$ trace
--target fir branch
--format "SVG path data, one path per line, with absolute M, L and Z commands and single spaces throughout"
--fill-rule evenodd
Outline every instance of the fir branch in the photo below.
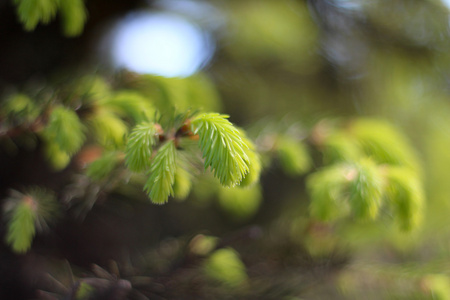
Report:
M 345 176 L 351 171 L 351 167 L 347 164 L 341 163 L 323 169 L 308 176 L 307 181 L 307 186 L 311 199 L 310 207 L 309 208 L 311 215 L 323 221 L 331 221 L 336 219 L 347 213 L 349 208 L 345 196 L 345 191 L 348 185 L 348 180 Z
M 32 241 L 35 235 L 36 230 L 35 226 L 36 212 L 36 206 L 33 199 L 30 197 L 24 197 L 16 206 L 12 211 L 10 218 L 8 222 L 8 227 L 6 237 L 6 241 L 11 247 L 14 252 L 19 253 L 25 253 L 31 246 Z
M 84 142 L 85 138 L 84 127 L 77 115 L 74 111 L 59 105 L 52 110 L 49 121 L 43 132 L 44 137 L 50 142 L 52 142 L 58 145 L 61 151 L 63 151 L 70 155 L 71 155 L 78 151 Z
M 420 174 L 421 170 L 419 159 L 405 136 L 389 123 L 381 120 L 371 119 L 359 119 L 352 122 L 349 129 L 351 136 L 356 139 L 364 153 L 373 158 L 378 164 L 384 164 L 384 163 L 396 166 L 406 166 Z
M 87 17 L 87 12 L 83 0 L 60 0 L 60 12 L 62 16 L 64 34 L 67 36 L 76 36 L 82 33 Z
M 156 142 L 156 137 L 158 133 L 158 126 L 153 123 L 144 122 L 134 127 L 130 135 L 126 146 L 125 163 L 127 167 L 131 170 L 135 172 L 140 172 L 145 170 L 150 167 L 150 161 L 152 154 L 152 148 Z
M 205 113 L 197 116 L 192 120 L 191 125 L 192 131 L 199 136 L 199 142 L 201 150 L 205 159 L 205 168 L 211 167 L 214 176 L 218 178 L 223 186 L 233 186 L 240 183 L 249 170 L 250 161 L 245 151 L 248 150 L 248 145 L 243 141 L 240 133 L 227 119 L 229 116 L 216 113 Z
M 370 159 L 364 159 L 353 165 L 354 169 L 349 173 L 347 177 L 350 181 L 350 195 L 349 202 L 356 217 L 363 219 L 375 219 L 377 216 L 381 205 L 382 195 L 384 191 L 384 181 L 383 177 L 374 161 Z
M 119 146 L 123 145 L 125 136 L 127 134 L 128 128 L 124 121 L 111 111 L 105 109 L 101 109 L 91 120 L 91 123 L 95 131 L 97 137 L 99 141 L 103 146 L 115 148 Z
M 175 173 L 177 168 L 176 163 L 176 150 L 174 140 L 168 140 L 158 151 L 156 155 L 152 160 L 149 173 L 149 177 L 144 187 L 152 202 L 158 204 L 163 204 L 167 201 L 169 196 L 174 194 L 173 188 Z
M 22 23 L 26 31 L 30 31 L 34 29 L 40 21 L 45 24 L 49 22 L 56 14 L 59 2 L 58 0 L 13 0 L 17 6 L 17 12 L 19 19 Z
M 387 186 L 386 190 L 387 198 L 392 206 L 395 214 L 397 218 L 396 219 L 402 230 L 408 231 L 418 227 L 421 223 L 423 217 L 424 197 L 424 191 L 421 181 L 412 170 L 402 167 L 390 167 L 387 172 Z
M 123 117 L 127 116 L 132 118 L 136 122 L 142 122 L 147 120 L 155 114 L 155 110 L 149 99 L 148 99 L 139 93 L 134 91 L 123 90 L 112 96 L 106 98 L 102 101 L 101 105 L 105 106 L 113 110 Z

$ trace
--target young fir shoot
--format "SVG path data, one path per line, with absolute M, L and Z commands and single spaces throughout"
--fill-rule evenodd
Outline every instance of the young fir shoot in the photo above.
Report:
M 8 220 L 7 225 L 6 241 L 11 247 L 14 252 L 19 253 L 25 253 L 31 246 L 36 230 L 41 231 L 48 229 L 48 224 L 53 221 L 58 213 L 58 206 L 53 193 L 39 188 L 32 188 L 23 194 L 13 190 L 11 197 L 5 201 L 4 212 Z
M 25 253 L 30 247 L 36 231 L 35 224 L 35 205 L 33 199 L 28 197 L 19 202 L 11 213 L 10 219 L 8 223 L 8 229 L 6 237 L 6 241 L 11 247 L 14 252 L 19 253 Z
M 147 122 L 143 122 L 135 127 L 132 131 L 130 135 L 126 147 L 125 165 L 131 170 L 135 172 L 140 172 L 145 170 L 150 167 L 152 152 L 152 148 L 156 142 L 156 136 L 158 132 L 157 127 L 154 123 Z
M 83 0 L 13 0 L 17 7 L 17 13 L 26 31 L 34 30 L 38 23 L 48 24 L 55 16 L 59 8 L 62 17 L 63 31 L 66 36 L 74 36 L 78 35 L 82 32 L 87 16 L 85 5 Z
M 55 16 L 58 6 L 59 0 L 14 0 L 14 2 L 17 6 L 17 12 L 19 16 L 19 20 L 23 23 L 25 30 L 31 31 L 36 27 L 39 22 L 46 24 Z
M 149 172 L 149 177 L 144 187 L 145 190 L 148 194 L 152 202 L 158 204 L 163 204 L 167 202 L 169 196 L 174 195 L 173 186 L 175 177 L 175 173 L 177 168 L 176 163 L 176 150 L 174 140 L 169 140 L 159 149 L 156 155 L 152 160 Z
M 49 121 L 46 128 L 44 129 L 43 134 L 46 139 L 55 143 L 63 151 L 70 155 L 71 155 L 77 152 L 83 144 L 85 139 L 84 127 L 77 115 L 73 110 L 61 106 L 57 106 L 52 110 Z
M 242 138 L 240 132 L 226 119 L 230 116 L 216 113 L 206 113 L 195 116 L 191 122 L 191 129 L 193 133 L 199 135 L 199 142 L 201 150 L 205 159 L 205 168 L 211 167 L 214 176 L 218 178 L 221 184 L 225 186 L 234 186 L 240 183 L 244 177 L 249 171 L 250 160 L 246 153 L 249 148 Z
M 83 0 L 62 0 L 64 1 L 59 1 L 60 5 L 60 12 L 62 16 L 63 29 L 65 36 L 76 36 L 82 33 L 87 17 L 87 12 Z
M 422 222 L 422 214 L 424 203 L 424 194 L 422 184 L 412 170 L 404 167 L 390 167 L 387 172 L 387 184 L 386 191 L 388 200 L 392 206 L 401 229 L 406 230 L 410 230 L 417 227 Z

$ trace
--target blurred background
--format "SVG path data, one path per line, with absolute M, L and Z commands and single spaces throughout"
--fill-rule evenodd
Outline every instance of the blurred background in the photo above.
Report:
M 259 185 L 238 195 L 217 188 L 208 176 L 195 182 L 192 191 L 185 201 L 172 200 L 164 206 L 151 205 L 138 187 L 127 184 L 103 193 L 81 180 L 73 180 L 78 171 L 75 158 L 66 168 L 56 171 L 48 165 L 37 141 L 34 149 L 21 144 L 12 151 L 3 140 L 0 155 L 0 197 L 6 198 L 10 190 L 37 184 L 73 198 L 90 198 L 92 205 L 81 213 L 73 209 L 46 234 L 36 236 L 31 252 L 22 255 L 14 254 L 6 244 L 0 247 L 0 299 L 58 299 L 81 288 L 70 286 L 70 277 L 102 279 L 112 283 L 98 283 L 108 292 L 65 299 L 450 299 L 450 116 L 450 2 L 442 0 L 346 0 L 227 0 L 129 0 L 86 0 L 86 23 L 81 33 L 73 38 L 63 35 L 61 17 L 27 32 L 19 21 L 14 2 L 3 0 L 0 4 L 0 92 L 3 99 L 19 91 L 31 94 L 89 74 L 104 78 L 111 89 L 132 88 L 154 96 L 154 91 L 147 91 L 140 80 L 148 78 L 165 88 L 171 104 L 183 110 L 194 102 L 183 103 L 181 93 L 198 93 L 201 106 L 211 110 L 229 114 L 232 122 L 246 130 L 261 152 L 264 166 Z M 310 201 L 306 189 L 306 169 L 321 167 L 320 151 L 310 153 L 310 162 L 298 162 L 299 150 L 292 150 L 291 157 L 271 153 L 271 138 L 281 133 L 306 141 L 325 124 L 331 128 L 356 118 L 384 119 L 402 132 L 415 150 L 423 169 L 421 177 L 426 191 L 422 225 L 409 233 L 394 228 L 387 212 L 380 220 L 362 223 L 349 218 L 327 223 L 311 218 L 308 208 Z M 82 197 L 73 196 L 81 188 L 88 190 Z M 297 163 L 305 172 L 289 169 Z M 6 232 L 3 219 L 1 234 Z

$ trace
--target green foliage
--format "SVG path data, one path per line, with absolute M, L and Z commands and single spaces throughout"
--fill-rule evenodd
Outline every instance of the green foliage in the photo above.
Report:
M 17 7 L 17 13 L 26 31 L 33 31 L 38 24 L 39 23 L 47 24 L 54 18 L 59 8 L 62 17 L 64 33 L 67 36 L 74 36 L 79 35 L 82 31 L 86 20 L 87 14 L 83 0 L 13 0 Z
M 350 134 L 354 137 L 361 147 L 365 154 L 373 158 L 376 162 L 381 164 L 385 163 L 390 165 L 407 166 L 415 171 L 420 172 L 419 161 L 416 154 L 415 154 L 405 136 L 398 131 L 389 123 L 385 121 L 373 119 L 357 119 L 350 124 L 349 130 Z
M 333 165 L 318 171 L 308 176 L 307 182 L 307 186 L 311 199 L 310 208 L 311 215 L 314 217 L 324 221 L 331 221 L 335 220 L 348 212 L 349 207 L 347 202 L 344 201 L 345 191 L 348 184 L 348 180 L 346 176 L 351 170 L 350 166 L 342 163 Z
M 120 161 L 119 153 L 115 151 L 111 151 L 104 154 L 98 159 L 91 163 L 89 165 L 86 171 L 87 175 L 94 180 L 99 181 L 104 179 L 108 177 L 117 166 Z
M 145 170 L 150 166 L 150 162 L 152 155 L 152 148 L 156 142 L 157 128 L 154 123 L 144 122 L 135 127 L 132 131 L 128 138 L 126 146 L 126 150 L 125 163 L 129 169 L 135 172 L 140 172 Z
M 388 200 L 393 207 L 397 221 L 403 230 L 410 230 L 418 227 L 421 223 L 423 215 L 424 203 L 424 193 L 421 181 L 417 177 L 414 172 L 407 168 L 401 167 L 392 167 L 387 170 L 387 184 L 386 191 Z
M 332 134 L 325 139 L 323 147 L 324 147 L 323 155 L 325 164 L 328 164 L 345 161 L 349 162 L 354 161 L 358 159 L 363 156 L 362 150 L 354 138 L 350 137 L 347 132 L 338 131 Z
M 235 288 L 244 283 L 247 279 L 246 269 L 245 266 L 240 259 L 238 253 L 231 248 L 225 248 L 214 251 L 206 261 L 204 265 L 204 271 L 207 276 L 212 279 L 228 287 Z
M 36 213 L 35 210 L 35 205 L 33 199 L 28 198 L 24 198 L 16 206 L 12 211 L 8 224 L 8 228 L 6 237 L 6 241 L 11 247 L 14 252 L 19 253 L 24 253 L 28 251 L 30 247 L 36 231 L 35 224 Z
M 256 214 L 257 210 L 258 210 L 262 201 L 262 193 L 260 185 L 256 184 L 250 187 L 242 188 L 239 187 L 235 188 L 225 188 L 223 187 L 219 189 L 218 198 L 220 207 L 233 219 L 239 221 L 247 220 Z
M 108 109 L 112 110 L 116 113 L 122 117 L 129 117 L 137 123 L 145 121 L 154 116 L 155 110 L 152 105 L 146 97 L 135 91 L 129 90 L 124 90 L 118 92 L 112 96 L 107 97 L 101 102 L 102 106 L 108 107 Z
M 17 6 L 17 12 L 19 16 L 19 20 L 23 23 L 25 29 L 28 31 L 34 30 L 34 29 L 40 21 L 45 24 L 51 21 L 51 20 L 56 14 L 59 2 L 59 0 L 13 0 Z
M 221 107 L 218 94 L 214 86 L 207 77 L 201 74 L 196 74 L 191 76 L 183 78 L 170 78 L 159 76 L 148 75 L 142 76 L 149 82 L 144 86 L 154 86 L 150 93 L 151 98 L 155 100 L 155 104 L 163 114 L 175 108 L 180 111 L 191 109 L 196 109 L 216 111 L 220 110 Z
M 377 217 L 381 204 L 381 199 L 384 187 L 384 180 L 378 166 L 370 159 L 364 159 L 353 165 L 353 169 L 345 177 L 351 182 L 349 187 L 350 193 L 349 201 L 353 212 L 356 217 L 362 219 L 374 219 Z
M 288 136 L 280 136 L 277 142 L 277 149 L 280 161 L 284 171 L 292 176 L 304 174 L 306 172 L 311 168 L 311 160 L 308 153 L 306 146 L 302 143 Z
M 58 144 L 56 144 L 52 141 L 47 141 L 46 145 L 45 146 L 45 155 L 47 159 L 53 168 L 54 169 L 58 171 L 63 169 L 69 164 L 71 159 L 70 155 L 67 154 L 67 152 L 61 150 Z
M 14 252 L 19 253 L 24 253 L 28 251 L 31 246 L 36 230 L 42 231 L 48 228 L 48 224 L 54 220 L 58 213 L 58 208 L 54 194 L 50 192 L 37 187 L 29 189 L 23 194 L 13 190 L 11 197 L 5 200 L 4 213 L 7 219 L 7 226 L 6 241 L 11 247 Z
M 175 145 L 173 140 L 170 140 L 163 145 L 158 151 L 156 155 L 152 160 L 149 172 L 149 177 L 144 187 L 145 190 L 148 194 L 152 202 L 156 204 L 163 204 L 167 201 L 169 196 L 174 194 L 173 187 L 177 167 L 176 164 L 176 159 L 177 155 Z
M 128 130 L 126 123 L 115 114 L 110 111 L 106 110 L 101 110 L 90 120 L 90 124 L 94 129 L 96 137 L 103 146 L 111 148 L 116 148 L 124 144 L 125 136 L 127 134 Z
M 64 34 L 67 36 L 76 36 L 82 33 L 87 17 L 87 12 L 83 0 L 60 0 L 60 12 L 62 17 Z
M 199 142 L 201 150 L 205 159 L 205 168 L 210 166 L 213 172 L 214 176 L 218 178 L 222 185 L 227 186 L 233 186 L 240 183 L 249 170 L 249 166 L 250 162 L 246 152 L 250 148 L 242 139 L 240 132 L 227 120 L 228 116 L 215 113 L 205 113 L 197 116 L 191 122 L 192 131 L 199 136 Z
M 57 106 L 52 111 L 47 125 L 42 133 L 46 140 L 57 145 L 61 151 L 65 152 L 69 155 L 71 155 L 78 151 L 83 144 L 85 139 L 85 128 L 76 113 L 71 109 L 61 106 Z
M 7 99 L 1 106 L 3 113 L 6 115 L 9 122 L 13 121 L 17 121 L 21 123 L 26 122 L 31 122 L 35 120 L 39 115 L 39 109 L 29 96 L 22 94 L 14 94 Z

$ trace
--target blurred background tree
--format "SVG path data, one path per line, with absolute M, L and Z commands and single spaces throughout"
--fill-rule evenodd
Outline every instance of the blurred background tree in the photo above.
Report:
M 13 0 L 0 2 L 0 89 L 2 104 L 0 115 L 0 198 L 2 202 L 0 268 L 0 299 L 433 299 L 450 299 L 449 200 L 450 131 L 449 76 L 449 2 L 437 0 L 415 1 L 299 0 L 232 1 L 168 0 L 164 1 L 40 0 Z M 253 171 L 243 181 L 251 187 L 224 188 L 209 174 L 183 156 L 184 173 L 174 173 L 173 197 L 163 206 L 152 205 L 142 188 L 146 177 L 127 171 L 123 164 L 127 136 L 140 121 L 156 118 L 166 133 L 190 118 L 173 116 L 192 109 L 227 113 L 249 145 Z M 189 139 L 178 148 L 189 151 L 193 143 Z M 251 177 L 262 169 L 261 179 Z

